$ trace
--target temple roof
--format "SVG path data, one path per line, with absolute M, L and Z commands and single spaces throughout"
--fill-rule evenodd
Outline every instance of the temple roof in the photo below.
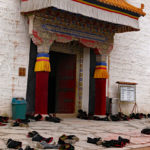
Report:
M 145 16 L 146 14 L 143 10 L 144 6 L 145 5 L 141 4 L 141 8 L 138 8 L 132 5 L 127 2 L 125 1 L 127 0 L 96 0 L 98 1 L 109 5 L 121 8 L 127 10 L 137 13 L 142 16 Z
M 55 8 L 59 9 L 63 11 L 67 11 L 69 13 L 78 14 L 92 19 L 96 19 L 100 21 L 104 21 L 107 22 L 124 26 L 129 27 L 136 31 L 139 30 L 139 24 L 138 20 L 141 16 L 145 16 L 147 14 L 143 11 L 144 5 L 145 4 L 141 4 L 141 8 L 138 8 L 130 4 L 125 0 L 22 0 L 21 5 L 21 12 L 25 14 L 34 12 L 49 8 Z

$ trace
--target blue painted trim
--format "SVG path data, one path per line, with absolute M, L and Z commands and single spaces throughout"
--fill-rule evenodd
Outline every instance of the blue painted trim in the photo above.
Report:
M 51 31 L 64 34 L 80 38 L 88 39 L 96 41 L 106 42 L 108 40 L 107 37 L 100 35 L 99 36 L 95 34 L 91 33 L 84 32 L 70 29 L 62 27 L 49 24 L 44 24 L 43 23 L 42 28 L 47 31 Z M 48 28 L 48 26 L 52 26 L 53 27 L 58 28 L 58 30 L 51 29 Z M 67 31 L 73 31 L 79 33 L 79 34 L 72 33 L 67 33 Z M 87 34 L 87 36 L 82 36 L 78 35 L 81 33 L 83 34 Z M 59 31 L 59 29 L 61 29 L 62 28 L 64 30 L 66 30 L 66 32 Z M 91 36 L 96 36 L 97 38 L 88 37 L 88 35 Z M 104 40 L 102 39 L 99 38 L 104 38 Z
M 41 53 L 37 54 L 37 57 L 49 57 L 49 54 L 45 53 Z
M 107 66 L 107 63 L 105 62 L 98 62 L 97 61 L 96 66 L 100 65 Z

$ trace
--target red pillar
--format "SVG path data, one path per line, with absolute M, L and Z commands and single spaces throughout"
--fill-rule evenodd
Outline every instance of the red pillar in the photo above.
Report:
M 106 79 L 98 78 L 96 78 L 95 81 L 95 115 L 105 115 L 106 113 Z
M 49 72 L 44 72 L 45 71 L 41 72 L 36 72 L 36 91 L 35 95 L 36 93 L 35 98 L 35 113 L 38 114 L 47 114 L 48 112 L 48 105 L 47 107 L 48 103 L 48 86 Z

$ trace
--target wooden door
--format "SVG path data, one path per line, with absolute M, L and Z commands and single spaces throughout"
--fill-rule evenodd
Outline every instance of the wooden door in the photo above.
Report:
M 74 113 L 75 109 L 75 97 L 76 79 L 76 55 L 66 54 L 62 54 L 62 53 L 58 56 L 57 60 L 56 77 L 56 112 L 59 113 Z

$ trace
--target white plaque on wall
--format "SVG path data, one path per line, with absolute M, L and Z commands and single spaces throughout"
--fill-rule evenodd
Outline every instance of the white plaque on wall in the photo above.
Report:
M 136 90 L 135 86 L 130 86 L 132 85 L 128 86 L 124 86 L 126 85 L 122 86 L 121 84 L 120 89 L 120 101 L 135 101 L 136 98 L 135 93 L 136 95 Z

